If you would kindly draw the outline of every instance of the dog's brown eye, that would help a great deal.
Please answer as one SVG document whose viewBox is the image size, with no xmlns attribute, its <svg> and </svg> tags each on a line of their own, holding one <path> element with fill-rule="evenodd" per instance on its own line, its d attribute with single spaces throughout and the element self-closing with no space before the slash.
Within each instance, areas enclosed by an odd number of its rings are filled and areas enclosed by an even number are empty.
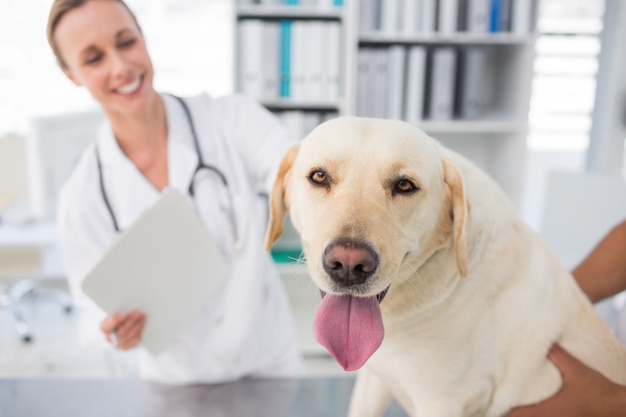
<svg viewBox="0 0 626 417">
<path fill-rule="evenodd" d="M 404 179 L 400 179 L 395 185 L 393 190 L 395 194 L 405 194 L 414 192 L 418 190 L 418 189 L 410 180 Z"/>
<path fill-rule="evenodd" d="M 327 185 L 328 183 L 328 178 L 325 172 L 320 170 L 317 170 L 312 173 L 309 178 L 313 183 L 321 185 Z"/>
</svg>

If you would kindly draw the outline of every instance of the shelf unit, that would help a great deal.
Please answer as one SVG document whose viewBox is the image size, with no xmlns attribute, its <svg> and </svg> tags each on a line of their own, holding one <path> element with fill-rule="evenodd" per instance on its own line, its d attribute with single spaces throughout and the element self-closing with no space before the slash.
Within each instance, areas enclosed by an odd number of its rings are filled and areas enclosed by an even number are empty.
<svg viewBox="0 0 626 417">
<path fill-rule="evenodd" d="M 339 72 L 339 96 L 333 100 L 311 101 L 281 97 L 259 100 L 269 109 L 278 114 L 284 114 L 288 112 L 323 113 L 333 115 L 368 115 L 359 113 L 359 95 L 358 88 L 359 60 L 366 49 L 382 49 L 398 46 L 408 49 L 414 46 L 423 46 L 428 55 L 439 48 L 451 48 L 458 54 L 469 49 L 478 49 L 485 52 L 487 62 L 483 76 L 484 85 L 485 109 L 479 116 L 470 119 L 454 116 L 449 120 L 431 120 L 426 117 L 414 123 L 446 145 L 470 158 L 489 173 L 501 186 L 515 205 L 520 206 L 525 158 L 528 115 L 535 49 L 536 34 L 534 30 L 538 0 L 528 0 L 534 7 L 530 16 L 529 30 L 522 33 L 507 32 L 477 33 L 467 31 L 437 32 L 419 32 L 407 33 L 403 31 L 360 30 L 361 7 L 372 3 L 368 1 L 346 0 L 341 7 L 327 7 L 311 6 L 312 0 L 300 0 L 301 5 L 279 4 L 235 4 L 235 19 L 238 27 L 245 20 L 276 21 L 335 21 L 340 25 Z M 242 56 L 241 43 L 237 41 L 236 68 L 240 67 Z M 455 0 L 460 7 L 474 0 Z M 420 4 L 430 0 L 406 0 Z M 242 85 L 238 81 L 236 89 L 242 93 Z M 393 0 L 386 3 L 400 3 L 404 0 Z M 436 0 L 440 2 L 451 0 Z"/>
</svg>

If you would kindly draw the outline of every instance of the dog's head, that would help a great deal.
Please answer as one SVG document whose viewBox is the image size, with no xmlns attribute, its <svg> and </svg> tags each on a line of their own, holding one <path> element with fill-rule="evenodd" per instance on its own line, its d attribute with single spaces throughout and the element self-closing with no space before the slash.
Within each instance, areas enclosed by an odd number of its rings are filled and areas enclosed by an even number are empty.
<svg viewBox="0 0 626 417">
<path fill-rule="evenodd" d="M 467 205 L 461 177 L 454 165 L 443 157 L 440 146 L 423 132 L 410 124 L 399 121 L 345 117 L 332 120 L 319 126 L 284 156 L 271 196 L 270 218 L 265 245 L 267 251 L 282 233 L 285 216 L 289 213 L 294 226 L 300 234 L 309 272 L 313 280 L 326 295 L 319 316 L 334 316 L 332 327 L 342 326 L 341 320 L 337 321 L 337 311 L 345 311 L 348 317 L 364 310 L 374 325 L 353 322 L 344 324 L 353 339 L 381 339 L 364 341 L 375 351 L 382 340 L 382 325 L 378 305 L 389 288 L 410 279 L 432 255 L 444 248 L 451 250 L 460 276 L 465 275 L 467 270 L 466 235 Z M 317 339 L 328 348 L 346 369 L 360 367 L 372 352 L 366 352 L 356 358 L 345 358 L 342 353 L 334 352 L 341 337 L 330 341 Z"/>
</svg>

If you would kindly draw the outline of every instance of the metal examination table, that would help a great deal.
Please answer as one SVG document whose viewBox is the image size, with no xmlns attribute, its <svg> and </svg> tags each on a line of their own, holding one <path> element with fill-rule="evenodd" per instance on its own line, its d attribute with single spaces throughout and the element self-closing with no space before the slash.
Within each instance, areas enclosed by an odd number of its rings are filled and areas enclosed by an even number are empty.
<svg viewBox="0 0 626 417">
<path fill-rule="evenodd" d="M 246 379 L 232 383 L 216 385 L 167 386 L 130 379 L 85 380 L 75 379 L 28 379 L 0 380 L 0 415 L 4 417 L 341 417 L 346 415 L 354 380 L 351 376 L 331 378 L 277 379 Z M 407 417 L 397 403 L 393 403 L 386 412 L 385 417 Z"/>
</svg>

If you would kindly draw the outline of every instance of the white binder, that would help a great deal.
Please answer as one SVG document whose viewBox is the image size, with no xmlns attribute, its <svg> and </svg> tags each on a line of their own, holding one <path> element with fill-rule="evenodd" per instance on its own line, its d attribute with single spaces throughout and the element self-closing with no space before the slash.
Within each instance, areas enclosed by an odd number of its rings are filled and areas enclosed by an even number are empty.
<svg viewBox="0 0 626 417">
<path fill-rule="evenodd" d="M 408 55 L 407 76 L 407 86 L 405 94 L 405 120 L 410 123 L 417 125 L 424 119 L 424 105 L 426 90 L 425 91 L 426 79 L 426 61 L 427 55 L 425 46 L 420 45 L 413 45 L 409 47 Z"/>
<path fill-rule="evenodd" d="M 220 250 L 214 243 L 192 208 L 181 193 L 173 189 L 166 189 L 153 207 L 149 209 L 128 229 L 121 236 L 87 275 L 82 284 L 82 291 L 109 315 L 136 309 L 146 313 L 147 319 L 141 344 L 153 354 L 157 354 L 167 347 L 182 329 L 189 324 L 207 302 L 223 285 L 229 273 L 229 267 Z"/>
<path fill-rule="evenodd" d="M 451 47 L 439 47 L 433 52 L 432 61 L 432 78 L 430 100 L 430 118 L 434 120 L 448 120 L 452 119 L 454 110 L 454 102 L 456 87 L 456 77 L 457 53 L 455 49 Z"/>
</svg>

